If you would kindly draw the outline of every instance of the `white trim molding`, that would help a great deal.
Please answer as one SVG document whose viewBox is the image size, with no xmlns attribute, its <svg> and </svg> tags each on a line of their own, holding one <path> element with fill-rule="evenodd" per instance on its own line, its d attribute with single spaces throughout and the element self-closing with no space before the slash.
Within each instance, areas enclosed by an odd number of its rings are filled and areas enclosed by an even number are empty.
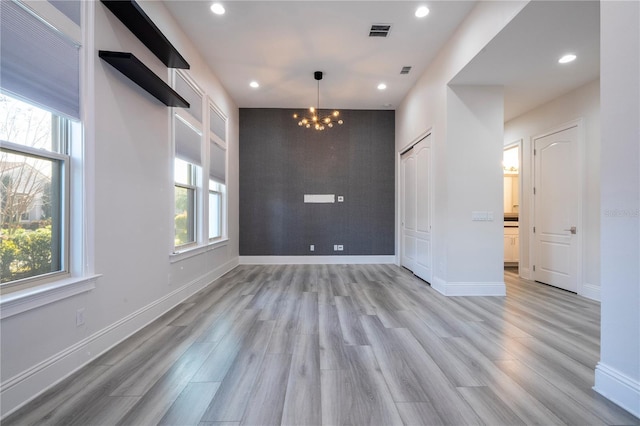
<svg viewBox="0 0 640 426">
<path fill-rule="evenodd" d="M 37 364 L 8 379 L 0 384 L 0 397 L 2 401 L 2 411 L 0 418 L 4 418 L 68 377 L 93 360 L 137 332 L 186 299 L 199 291 L 221 276 L 238 266 L 238 258 L 235 258 L 197 278 L 155 301 L 147 305 Z"/>
<path fill-rule="evenodd" d="M 582 296 L 599 302 L 601 301 L 600 294 L 600 286 L 595 285 L 588 283 L 583 283 L 581 289 L 581 290 L 578 294 Z"/>
<path fill-rule="evenodd" d="M 432 284 L 432 288 L 446 296 L 506 296 L 506 287 L 504 282 L 448 282 L 438 277 L 434 277 Z"/>
<path fill-rule="evenodd" d="M 239 264 L 244 265 L 260 265 L 283 264 L 395 264 L 396 260 L 395 255 L 384 255 L 358 256 L 346 255 L 344 256 L 240 256 Z"/>
<path fill-rule="evenodd" d="M 0 319 L 4 319 L 12 316 L 56 302 L 94 289 L 96 280 L 102 275 L 94 275 L 86 277 L 77 277 L 67 278 L 50 283 L 7 294 L 0 297 Z"/>
<path fill-rule="evenodd" d="M 640 382 L 605 364 L 599 362 L 596 367 L 595 372 L 595 381 L 594 390 L 613 402 L 631 413 L 637 417 L 640 417 Z"/>
</svg>

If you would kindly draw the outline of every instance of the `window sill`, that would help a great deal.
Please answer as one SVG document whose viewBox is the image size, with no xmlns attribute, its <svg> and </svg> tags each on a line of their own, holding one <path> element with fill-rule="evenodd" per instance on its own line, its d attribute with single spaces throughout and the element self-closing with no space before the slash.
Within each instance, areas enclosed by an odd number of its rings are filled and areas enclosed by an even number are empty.
<svg viewBox="0 0 640 426">
<path fill-rule="evenodd" d="M 170 263 L 174 263 L 189 258 L 196 256 L 221 247 L 225 247 L 228 243 L 228 237 L 223 239 L 219 240 L 200 246 L 186 248 L 180 251 L 170 254 Z"/>
<path fill-rule="evenodd" d="M 0 297 L 0 319 L 3 319 L 71 297 L 75 295 L 90 291 L 95 288 L 95 281 L 102 275 L 91 275 L 93 276 L 67 278 L 27 289 L 5 294 Z"/>
</svg>

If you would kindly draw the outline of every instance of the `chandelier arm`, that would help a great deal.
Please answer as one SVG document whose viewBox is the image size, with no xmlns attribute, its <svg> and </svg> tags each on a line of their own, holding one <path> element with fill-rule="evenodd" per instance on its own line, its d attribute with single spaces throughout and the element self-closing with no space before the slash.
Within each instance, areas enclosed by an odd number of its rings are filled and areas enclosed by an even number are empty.
<svg viewBox="0 0 640 426">
<path fill-rule="evenodd" d="M 293 116 L 297 121 L 299 117 L 298 125 L 308 128 L 314 128 L 317 130 L 325 130 L 325 123 L 329 128 L 333 127 L 335 123 L 339 125 L 343 125 L 343 120 L 338 117 L 339 113 L 337 109 L 324 116 L 321 116 L 319 97 L 319 90 L 320 80 L 322 79 L 323 73 L 319 71 L 315 71 L 314 77 L 317 81 L 317 97 L 316 110 L 312 106 L 310 109 L 311 116 L 302 115 L 302 117 L 295 112 Z"/>
</svg>

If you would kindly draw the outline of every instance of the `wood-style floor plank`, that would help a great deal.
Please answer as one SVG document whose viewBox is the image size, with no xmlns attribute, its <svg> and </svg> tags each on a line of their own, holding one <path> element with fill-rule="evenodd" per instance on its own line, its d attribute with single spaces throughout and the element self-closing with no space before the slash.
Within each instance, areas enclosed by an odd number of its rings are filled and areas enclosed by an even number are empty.
<svg viewBox="0 0 640 426">
<path fill-rule="evenodd" d="M 511 271 L 505 271 L 507 297 L 445 297 L 403 268 L 391 265 L 241 265 L 194 295 L 2 421 L 3 426 L 44 425 L 207 425 L 211 426 L 268 425 L 457 425 L 566 425 L 640 425 L 640 420 L 593 391 L 594 367 L 599 359 L 600 304 L 559 289 L 521 279 Z"/>
<path fill-rule="evenodd" d="M 265 426 L 281 424 L 283 409 L 284 407 L 292 355 L 285 353 L 267 353 L 263 362 L 242 420 L 241 424 L 246 425 L 263 425 Z"/>
<path fill-rule="evenodd" d="M 198 425 L 201 418 L 218 389 L 220 384 L 215 382 L 187 383 L 187 385 L 165 414 L 158 423 L 160 425 L 181 425 L 185 426 L 194 425 Z"/>
</svg>

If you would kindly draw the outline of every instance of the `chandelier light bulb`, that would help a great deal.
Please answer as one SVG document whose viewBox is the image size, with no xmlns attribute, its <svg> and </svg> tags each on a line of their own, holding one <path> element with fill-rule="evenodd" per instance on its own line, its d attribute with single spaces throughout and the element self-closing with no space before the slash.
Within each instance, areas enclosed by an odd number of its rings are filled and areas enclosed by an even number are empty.
<svg viewBox="0 0 640 426">
<path fill-rule="evenodd" d="M 298 114 L 296 113 L 294 113 L 293 116 L 294 119 L 297 119 L 298 118 Z"/>
</svg>

